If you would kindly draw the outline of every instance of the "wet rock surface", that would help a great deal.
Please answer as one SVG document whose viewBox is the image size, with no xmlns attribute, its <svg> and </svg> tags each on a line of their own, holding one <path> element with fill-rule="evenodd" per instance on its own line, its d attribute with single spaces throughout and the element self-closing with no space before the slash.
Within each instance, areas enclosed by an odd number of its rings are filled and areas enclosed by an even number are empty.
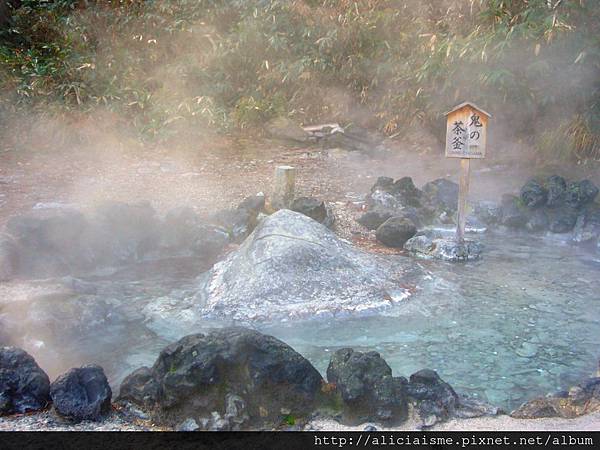
<svg viewBox="0 0 600 450">
<path fill-rule="evenodd" d="M 475 241 L 469 240 L 462 242 L 457 242 L 455 238 L 451 238 L 445 237 L 440 233 L 430 230 L 425 230 L 418 233 L 404 244 L 404 248 L 412 254 L 419 257 L 426 258 L 431 258 L 454 262 L 459 261 L 464 261 L 475 260 L 480 257 L 482 250 L 481 244 Z"/>
<path fill-rule="evenodd" d="M 422 190 L 416 187 L 411 177 L 404 177 L 395 181 L 388 177 L 379 177 L 365 200 L 370 209 L 358 219 L 359 223 L 369 229 L 377 229 L 386 220 L 396 217 L 409 218 L 418 227 L 453 223 L 458 201 L 458 184 L 446 179 L 439 179 L 426 183 Z"/>
<path fill-rule="evenodd" d="M 253 233 L 239 248 L 201 277 L 195 302 L 200 314 L 247 322 L 257 320 L 266 321 L 288 319 L 298 317 L 321 317 L 388 307 L 391 302 L 385 297 L 388 288 L 398 292 L 399 299 L 404 297 L 392 281 L 398 279 L 408 282 L 418 276 L 418 269 L 408 261 L 399 260 L 395 267 L 390 266 L 390 261 L 362 251 L 342 240 L 321 224 L 301 214 L 287 210 L 282 210 L 262 220 Z"/>
<path fill-rule="evenodd" d="M 424 369 L 411 375 L 406 389 L 409 397 L 416 400 L 418 414 L 425 425 L 430 426 L 439 421 L 446 420 L 454 415 L 459 406 L 459 397 L 451 386 L 447 383 L 443 381 L 435 371 L 428 369 Z"/>
<path fill-rule="evenodd" d="M 110 412 L 112 392 L 102 368 L 96 365 L 88 365 L 78 368 L 74 368 L 57 378 L 50 386 L 50 394 L 54 407 L 59 414 L 75 420 L 99 420 Z"/>
<path fill-rule="evenodd" d="M 520 197 L 505 195 L 502 200 L 502 216 L 501 223 L 509 228 L 526 229 L 533 232 L 542 233 L 550 232 L 557 234 L 572 233 L 572 242 L 584 242 L 595 238 L 594 226 L 590 226 L 584 231 L 585 224 L 593 221 L 588 219 L 589 215 L 588 211 L 598 209 L 594 202 L 598 194 L 598 189 L 590 180 L 574 181 L 568 181 L 558 175 L 553 175 L 543 180 L 531 179 L 520 189 Z"/>
<path fill-rule="evenodd" d="M 417 229 L 413 221 L 405 217 L 391 217 L 378 227 L 376 233 L 377 240 L 390 247 L 396 247 L 401 248 L 410 238 L 414 236 L 417 231 Z"/>
<path fill-rule="evenodd" d="M 380 355 L 376 352 L 359 352 L 349 348 L 337 350 L 332 357 L 327 370 L 327 378 L 329 383 L 333 383 L 340 394 L 344 404 L 343 413 L 343 419 L 345 423 L 354 424 L 363 423 L 367 421 L 376 421 L 391 425 L 404 421 L 407 417 L 406 379 L 393 377 L 391 369 Z"/>
<path fill-rule="evenodd" d="M 138 371 L 122 383 L 120 399 L 149 409 L 157 421 L 173 426 L 192 426 L 192 419 L 199 429 L 214 430 L 230 430 L 279 426 L 288 417 L 301 418 L 309 414 L 314 407 L 323 382 L 319 373 L 309 362 L 284 343 L 274 338 L 249 329 L 237 328 L 226 328 L 211 331 L 207 333 L 187 336 L 163 350 L 151 370 Z"/>
<path fill-rule="evenodd" d="M 44 409 L 50 401 L 50 384 L 48 376 L 37 364 L 33 357 L 23 350 L 16 347 L 0 347 L 0 415 L 19 413 Z"/>
</svg>

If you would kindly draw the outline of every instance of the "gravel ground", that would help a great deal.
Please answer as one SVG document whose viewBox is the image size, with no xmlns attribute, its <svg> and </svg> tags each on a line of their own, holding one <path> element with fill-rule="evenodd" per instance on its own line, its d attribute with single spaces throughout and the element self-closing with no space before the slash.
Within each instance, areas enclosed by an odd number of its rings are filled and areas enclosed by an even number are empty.
<svg viewBox="0 0 600 450">
<path fill-rule="evenodd" d="M 37 413 L 31 413 L 6 417 L 0 417 L 0 431 L 161 431 L 166 429 L 154 425 L 149 421 L 142 420 L 132 416 L 114 407 L 110 415 L 100 422 L 84 421 L 75 423 L 58 415 L 53 409 L 48 410 Z"/>
</svg>

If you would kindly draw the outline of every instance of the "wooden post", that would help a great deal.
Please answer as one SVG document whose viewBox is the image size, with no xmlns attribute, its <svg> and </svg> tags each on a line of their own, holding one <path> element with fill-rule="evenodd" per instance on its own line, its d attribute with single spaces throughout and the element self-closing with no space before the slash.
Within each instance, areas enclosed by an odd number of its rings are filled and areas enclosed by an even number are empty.
<svg viewBox="0 0 600 450">
<path fill-rule="evenodd" d="M 295 179 L 295 168 L 291 166 L 278 166 L 275 170 L 272 196 L 271 201 L 271 205 L 275 210 L 289 208 L 294 199 Z"/>
<path fill-rule="evenodd" d="M 447 123 L 445 156 L 451 158 L 461 158 L 461 171 L 459 187 L 458 210 L 456 238 L 458 243 L 464 243 L 464 237 L 466 225 L 468 195 L 470 180 L 470 159 L 481 159 L 486 157 L 486 141 L 488 120 L 492 116 L 471 102 L 465 102 L 458 105 L 446 113 Z"/>
<path fill-rule="evenodd" d="M 459 186 L 458 211 L 456 237 L 457 235 L 457 242 L 462 243 L 464 242 L 464 237 L 466 224 L 468 195 L 470 179 L 470 159 L 466 158 L 461 158 L 461 172 Z"/>
</svg>

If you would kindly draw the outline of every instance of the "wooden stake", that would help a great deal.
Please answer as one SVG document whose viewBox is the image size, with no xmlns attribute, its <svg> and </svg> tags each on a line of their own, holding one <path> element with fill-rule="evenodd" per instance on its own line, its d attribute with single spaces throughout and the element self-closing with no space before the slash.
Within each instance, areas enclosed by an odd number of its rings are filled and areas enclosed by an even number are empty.
<svg viewBox="0 0 600 450">
<path fill-rule="evenodd" d="M 278 166 L 275 170 L 272 196 L 271 201 L 271 205 L 275 210 L 289 208 L 294 199 L 295 181 L 295 168 L 291 166 Z"/>
<path fill-rule="evenodd" d="M 466 158 L 461 158 L 461 171 L 459 189 L 457 230 L 456 234 L 457 238 L 457 242 L 462 243 L 464 242 L 464 236 L 466 224 L 467 208 L 468 195 L 470 179 L 470 159 Z"/>
</svg>

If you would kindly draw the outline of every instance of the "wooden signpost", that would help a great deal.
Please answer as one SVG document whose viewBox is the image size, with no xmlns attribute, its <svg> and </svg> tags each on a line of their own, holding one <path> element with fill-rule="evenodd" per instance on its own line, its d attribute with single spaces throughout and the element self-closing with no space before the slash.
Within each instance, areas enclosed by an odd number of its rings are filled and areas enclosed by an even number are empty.
<svg viewBox="0 0 600 450">
<path fill-rule="evenodd" d="M 451 158 L 461 158 L 461 171 L 459 187 L 457 230 L 457 242 L 463 243 L 466 223 L 467 205 L 470 177 L 470 159 L 485 159 L 487 130 L 488 121 L 491 115 L 470 102 L 465 102 L 458 105 L 446 113 L 447 121 L 445 156 Z"/>
</svg>

